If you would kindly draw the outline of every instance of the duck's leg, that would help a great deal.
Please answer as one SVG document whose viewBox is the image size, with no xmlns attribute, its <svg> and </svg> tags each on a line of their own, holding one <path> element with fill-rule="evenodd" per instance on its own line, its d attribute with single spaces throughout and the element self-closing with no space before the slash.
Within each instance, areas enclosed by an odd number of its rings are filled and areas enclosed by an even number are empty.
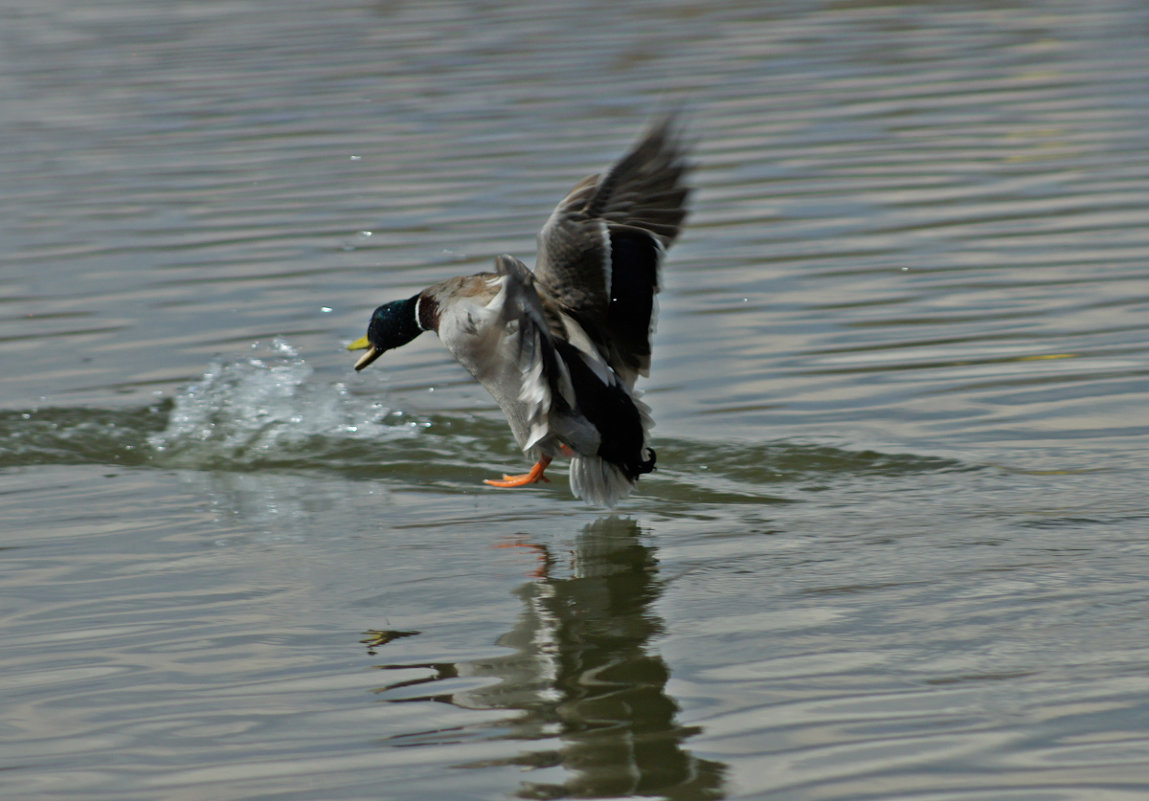
<svg viewBox="0 0 1149 801">
<path fill-rule="evenodd" d="M 549 480 L 543 473 L 552 460 L 549 456 L 543 455 L 528 473 L 519 475 L 504 475 L 502 480 L 492 479 L 486 479 L 484 483 L 491 486 L 503 488 L 512 488 L 525 486 L 542 481 L 549 484 Z"/>
</svg>

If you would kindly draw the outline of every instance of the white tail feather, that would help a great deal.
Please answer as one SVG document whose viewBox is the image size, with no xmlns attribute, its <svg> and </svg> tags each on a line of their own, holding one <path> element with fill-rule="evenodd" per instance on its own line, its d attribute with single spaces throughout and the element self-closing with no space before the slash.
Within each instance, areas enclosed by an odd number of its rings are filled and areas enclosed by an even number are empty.
<svg viewBox="0 0 1149 801">
<path fill-rule="evenodd" d="M 631 493 L 634 487 L 634 482 L 630 480 L 620 468 L 598 457 L 576 456 L 572 458 L 570 470 L 570 481 L 572 492 L 577 496 L 591 503 L 611 507 Z"/>
</svg>

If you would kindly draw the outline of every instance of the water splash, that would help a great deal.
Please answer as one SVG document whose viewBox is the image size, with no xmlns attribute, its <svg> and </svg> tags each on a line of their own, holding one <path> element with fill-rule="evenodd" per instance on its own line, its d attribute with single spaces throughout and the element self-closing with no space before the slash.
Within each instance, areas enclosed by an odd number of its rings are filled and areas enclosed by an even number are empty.
<svg viewBox="0 0 1149 801">
<path fill-rule="evenodd" d="M 336 472 L 364 479 L 395 475 L 403 484 L 476 487 L 478 471 L 512 466 L 518 457 L 504 422 L 496 417 L 436 417 L 416 420 L 379 402 L 354 396 L 344 384 L 317 380 L 311 366 L 283 339 L 254 344 L 246 356 L 213 360 L 201 378 L 161 403 L 134 409 L 51 408 L 0 412 L 0 468 L 45 464 L 87 464 L 141 466 L 235 474 L 263 470 Z M 777 502 L 782 484 L 818 487 L 835 477 L 846 480 L 969 469 L 974 466 L 922 455 L 852 450 L 848 447 L 786 442 L 736 444 L 659 439 L 660 471 L 645 482 L 645 491 L 667 502 Z"/>
<path fill-rule="evenodd" d="M 250 357 L 212 362 L 201 380 L 187 387 L 175 400 L 165 429 L 147 438 L 156 462 L 164 466 L 197 467 L 222 463 L 229 467 L 280 465 L 306 467 L 317 461 L 345 463 L 355 444 L 412 435 L 420 423 L 410 422 L 394 425 L 383 422 L 392 411 L 380 402 L 365 403 L 352 397 L 343 383 L 329 385 L 313 381 L 313 370 L 290 344 L 277 338 L 267 345 L 253 343 Z"/>
<path fill-rule="evenodd" d="M 201 378 L 172 397 L 142 408 L 104 409 L 81 407 L 49 407 L 0 411 L 0 468 L 50 464 L 97 464 L 209 470 L 245 470 L 271 466 L 286 469 L 373 470 L 389 443 L 404 442 L 399 448 L 410 449 L 406 442 L 430 422 L 412 419 L 382 403 L 354 397 L 343 384 L 317 381 L 311 368 L 287 342 L 277 339 L 266 345 L 255 343 L 246 357 L 214 360 Z"/>
</svg>

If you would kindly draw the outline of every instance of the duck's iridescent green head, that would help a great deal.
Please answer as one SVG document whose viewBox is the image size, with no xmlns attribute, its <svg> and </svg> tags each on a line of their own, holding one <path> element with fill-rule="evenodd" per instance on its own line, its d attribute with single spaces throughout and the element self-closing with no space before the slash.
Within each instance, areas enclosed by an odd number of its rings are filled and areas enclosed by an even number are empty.
<svg viewBox="0 0 1149 801">
<path fill-rule="evenodd" d="M 417 317 L 418 302 L 420 295 L 404 300 L 394 301 L 376 308 L 372 314 L 365 336 L 348 345 L 348 350 L 367 350 L 354 366 L 358 372 L 370 364 L 384 352 L 408 343 L 424 331 L 419 325 Z"/>
</svg>

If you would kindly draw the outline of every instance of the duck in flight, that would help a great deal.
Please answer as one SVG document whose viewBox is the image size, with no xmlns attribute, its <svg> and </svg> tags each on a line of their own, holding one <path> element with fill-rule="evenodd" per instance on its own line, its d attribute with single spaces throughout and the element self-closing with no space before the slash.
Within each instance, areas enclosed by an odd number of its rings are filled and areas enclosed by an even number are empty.
<svg viewBox="0 0 1149 801">
<path fill-rule="evenodd" d="M 452 278 L 428 287 L 409 299 L 388 302 L 373 311 L 366 334 L 347 348 L 366 351 L 354 365 L 359 372 L 386 351 L 404 345 L 425 331 L 435 331 L 453 356 L 488 390 L 507 418 L 518 445 L 536 463 L 528 473 L 486 480 L 490 486 L 512 488 L 548 480 L 543 472 L 560 454 L 571 457 L 571 491 L 591 503 L 612 506 L 631 491 L 640 476 L 655 469 L 655 454 L 649 445 L 651 414 L 635 389 L 636 378 L 648 375 L 660 268 L 665 254 L 681 232 L 689 198 L 687 148 L 672 116 L 657 121 L 605 175 L 592 175 L 579 182 L 553 211 L 539 234 L 534 272 L 513 255 L 496 256 L 494 272 Z"/>
</svg>

